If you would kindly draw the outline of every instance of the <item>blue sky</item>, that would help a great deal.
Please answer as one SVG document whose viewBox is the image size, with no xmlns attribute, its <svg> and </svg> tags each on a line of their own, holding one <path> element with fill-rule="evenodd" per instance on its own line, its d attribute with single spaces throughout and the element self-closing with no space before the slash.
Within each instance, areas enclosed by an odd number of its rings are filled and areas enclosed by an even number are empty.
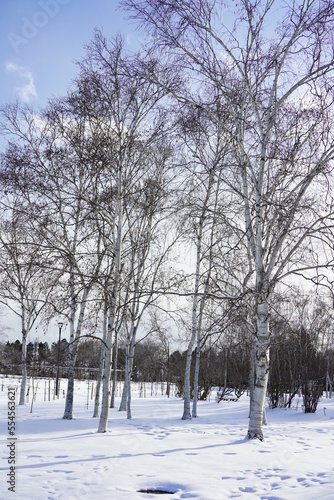
<svg viewBox="0 0 334 500">
<path fill-rule="evenodd" d="M 125 19 L 125 13 L 118 9 L 118 0 L 0 0 L 0 106 L 17 98 L 30 104 L 35 108 L 45 105 L 49 97 L 63 95 L 77 72 L 74 61 L 79 60 L 85 55 L 84 46 L 92 38 L 94 27 L 102 28 L 105 35 L 110 38 L 119 32 L 125 36 L 130 48 L 135 49 L 139 34 L 135 29 L 135 25 Z"/>
</svg>

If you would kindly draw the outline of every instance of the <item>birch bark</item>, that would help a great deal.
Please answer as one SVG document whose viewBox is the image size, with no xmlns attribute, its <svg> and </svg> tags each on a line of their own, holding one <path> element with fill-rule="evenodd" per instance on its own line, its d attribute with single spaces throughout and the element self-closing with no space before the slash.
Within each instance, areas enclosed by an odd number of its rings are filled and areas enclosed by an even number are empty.
<svg viewBox="0 0 334 500">
<path fill-rule="evenodd" d="M 116 237 L 114 253 L 114 262 L 113 285 L 110 302 L 108 328 L 108 332 L 106 344 L 105 361 L 102 380 L 102 399 L 101 412 L 98 429 L 99 433 L 107 432 L 108 426 L 108 419 L 110 403 L 110 385 L 111 371 L 112 349 L 113 338 L 116 326 L 116 321 L 117 309 L 119 301 L 119 296 L 121 273 L 122 247 L 123 229 L 123 183 L 122 160 L 118 166 L 117 181 L 117 220 Z"/>
<path fill-rule="evenodd" d="M 186 364 L 184 378 L 184 404 L 182 420 L 189 420 L 192 418 L 191 409 L 191 383 L 190 378 L 193 349 L 196 341 L 201 334 L 201 325 L 204 307 L 205 296 L 204 295 L 200 301 L 199 295 L 201 283 L 201 265 L 203 258 L 203 235 L 209 202 L 211 194 L 215 172 L 214 168 L 209 169 L 207 185 L 205 187 L 205 191 L 203 203 L 200 213 L 197 227 L 196 246 L 196 262 L 195 273 L 194 294 L 192 304 L 191 329 L 191 335 L 187 350 L 186 359 Z M 194 415 L 197 415 L 197 401 L 195 402 Z M 198 357 L 200 349 L 197 349 Z M 199 364 L 198 366 L 197 374 L 198 376 Z M 197 342 L 197 347 L 199 346 L 199 342 Z M 199 312 L 199 304 L 201 306 Z M 196 393 L 196 399 L 198 396 L 196 391 Z"/>
<path fill-rule="evenodd" d="M 100 391 L 101 393 L 102 378 L 104 366 L 105 354 L 106 343 L 107 337 L 108 321 L 108 317 L 107 298 L 105 297 L 104 307 L 103 324 L 103 342 L 101 345 L 100 355 L 100 359 L 98 373 L 94 406 L 93 418 L 99 417 Z"/>
<path fill-rule="evenodd" d="M 114 340 L 113 359 L 113 370 L 112 389 L 110 405 L 110 409 L 115 407 L 115 400 L 117 381 L 117 376 L 118 356 L 118 333 L 119 329 L 115 328 Z"/>
<path fill-rule="evenodd" d="M 262 302 L 257 305 L 257 332 L 254 349 L 255 353 L 255 377 L 254 386 L 250 403 L 250 413 L 248 433 L 248 438 L 256 438 L 262 441 L 264 440 L 263 430 L 262 426 L 263 426 L 265 406 L 265 401 L 269 371 L 269 343 L 270 339 L 269 330 L 269 307 L 267 302 Z"/>
<path fill-rule="evenodd" d="M 22 368 L 21 366 L 22 374 L 22 378 L 20 390 L 20 394 L 19 405 L 24 405 L 25 403 L 25 399 L 27 380 L 27 365 L 26 361 L 27 349 L 27 333 L 25 329 L 24 320 L 24 316 L 22 319 L 22 341 L 21 360 Z"/>
</svg>

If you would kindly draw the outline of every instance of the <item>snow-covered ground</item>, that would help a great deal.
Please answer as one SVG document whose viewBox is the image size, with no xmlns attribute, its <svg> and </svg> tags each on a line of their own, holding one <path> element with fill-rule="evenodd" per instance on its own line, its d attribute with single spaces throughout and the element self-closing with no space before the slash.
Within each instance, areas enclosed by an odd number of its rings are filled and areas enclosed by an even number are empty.
<svg viewBox="0 0 334 500">
<path fill-rule="evenodd" d="M 167 399 L 159 390 L 151 396 L 150 389 L 146 389 L 146 398 L 139 396 L 139 389 L 135 387 L 132 405 L 132 420 L 127 420 L 125 415 L 116 409 L 110 410 L 109 433 L 97 434 L 98 420 L 92 418 L 93 402 L 87 395 L 87 382 L 77 382 L 73 421 L 63 421 L 64 398 L 48 401 L 48 386 L 41 380 L 31 414 L 31 400 L 23 407 L 16 406 L 16 441 L 8 435 L 8 385 L 18 385 L 18 379 L 1 378 L 0 384 L 1 459 L 0 470 L 0 499 L 71 500 L 140 500 L 155 498 L 217 500 L 234 498 L 269 499 L 334 499 L 334 399 L 322 399 L 315 414 L 303 414 L 300 401 L 296 409 L 267 410 L 268 425 L 265 429 L 265 443 L 245 440 L 248 423 L 248 397 L 244 396 L 237 402 L 222 402 L 218 404 L 213 400 L 199 403 L 199 418 L 182 422 L 182 400 L 174 397 Z M 9 456 L 15 457 L 15 493 L 8 490 L 10 474 Z M 175 494 L 158 495 L 137 490 L 167 490 Z"/>
</svg>

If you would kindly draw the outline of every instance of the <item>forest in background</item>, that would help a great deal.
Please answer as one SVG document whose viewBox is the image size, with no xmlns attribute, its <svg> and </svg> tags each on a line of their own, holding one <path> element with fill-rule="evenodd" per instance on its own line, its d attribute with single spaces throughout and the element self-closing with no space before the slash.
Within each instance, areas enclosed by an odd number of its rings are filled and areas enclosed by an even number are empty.
<svg viewBox="0 0 334 500">
<path fill-rule="evenodd" d="M 311 309 L 307 303 L 294 305 L 293 310 L 299 309 L 300 316 L 297 321 L 289 321 L 281 316 L 273 322 L 273 339 L 271 349 L 271 360 L 267 393 L 270 407 L 290 407 L 295 397 L 301 394 L 308 396 L 308 384 L 312 381 L 309 404 L 304 405 L 308 411 L 315 411 L 320 397 L 325 391 L 328 398 L 332 396 L 334 373 L 334 347 L 331 341 L 333 319 L 324 302 L 320 300 L 317 305 Z M 201 350 L 198 384 L 199 400 L 206 400 L 212 396 L 212 388 L 219 389 L 220 397 L 239 396 L 249 390 L 250 357 L 251 343 L 243 338 L 241 328 L 238 337 L 235 329 L 229 333 L 225 332 L 215 342 L 204 345 Z M 184 376 L 187 352 L 177 350 L 170 352 L 160 339 L 150 337 L 137 343 L 134 354 L 131 381 L 136 382 L 166 383 L 165 394 L 169 397 L 169 385 L 173 383 L 176 387 L 174 394 L 178 397 L 184 397 Z M 47 342 L 28 342 L 26 359 L 28 378 L 50 377 L 55 380 L 59 363 L 60 378 L 67 378 L 69 342 L 62 338 L 58 357 L 58 342 L 54 342 L 49 346 Z M 100 345 L 96 339 L 84 338 L 78 346 L 74 378 L 81 379 L 97 380 L 100 363 Z M 18 340 L 14 342 L 0 343 L 0 373 L 7 375 L 20 375 L 22 371 L 21 361 L 22 353 L 22 343 Z M 122 342 L 118 348 L 117 365 L 117 381 L 124 381 L 126 365 L 126 347 Z M 196 353 L 192 353 L 191 387 L 191 397 L 193 397 L 193 387 L 195 359 Z"/>
</svg>

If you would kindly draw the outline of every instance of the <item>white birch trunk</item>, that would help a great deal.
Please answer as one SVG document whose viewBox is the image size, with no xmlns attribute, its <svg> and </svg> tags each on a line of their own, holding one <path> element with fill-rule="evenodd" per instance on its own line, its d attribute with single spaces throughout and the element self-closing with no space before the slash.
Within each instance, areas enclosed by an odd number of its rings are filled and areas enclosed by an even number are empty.
<svg viewBox="0 0 334 500">
<path fill-rule="evenodd" d="M 102 379 L 103 371 L 104 367 L 105 351 L 105 346 L 103 343 L 101 346 L 100 356 L 100 360 L 98 374 L 96 388 L 96 392 L 95 396 L 94 407 L 93 418 L 95 418 L 99 417 L 100 392 L 101 391 Z"/>
<path fill-rule="evenodd" d="M 69 354 L 68 375 L 67 390 L 66 395 L 65 408 L 64 412 L 63 419 L 67 420 L 71 420 L 73 417 L 73 412 L 74 390 L 75 366 L 77 350 L 77 341 L 73 341 L 69 347 Z"/>
<path fill-rule="evenodd" d="M 108 426 L 108 421 L 110 402 L 110 387 L 111 373 L 113 337 L 115 331 L 116 313 L 119 290 L 121 259 L 122 218 L 122 212 L 119 213 L 117 236 L 115 265 L 114 284 L 110 304 L 108 324 L 108 330 L 105 351 L 105 360 L 102 381 L 102 397 L 101 412 L 98 429 L 99 434 L 107 432 Z"/>
<path fill-rule="evenodd" d="M 134 326 L 130 345 L 129 356 L 129 369 L 128 380 L 127 401 L 127 419 L 131 419 L 132 418 L 131 411 L 131 378 L 133 366 L 133 362 L 135 346 L 136 333 L 136 329 Z"/>
<path fill-rule="evenodd" d="M 265 399 L 266 395 L 269 371 L 269 307 L 267 302 L 258 303 L 257 310 L 257 330 L 255 350 L 255 379 L 253 396 L 250 403 L 250 413 L 248 433 L 249 439 L 256 438 L 262 441 L 264 440 L 263 431 L 263 424 L 265 405 Z"/>
<path fill-rule="evenodd" d="M 108 327 L 107 344 L 105 350 L 105 361 L 102 379 L 102 399 L 101 412 L 98 429 L 98 432 L 101 433 L 107 432 L 109 411 L 110 384 L 111 367 L 112 351 L 112 339 L 114 324 L 114 314 L 113 315 L 109 316 Z M 112 312 L 114 313 L 114 310 Z"/>
<path fill-rule="evenodd" d="M 191 420 L 191 397 L 190 374 L 191 370 L 192 354 L 195 337 L 195 334 L 193 333 L 191 340 L 189 343 L 187 351 L 186 362 L 185 374 L 184 383 L 184 408 L 182 418 L 182 420 Z"/>
<path fill-rule="evenodd" d="M 23 325 L 22 330 L 22 352 L 21 356 L 22 370 L 22 378 L 20 392 L 20 396 L 19 405 L 24 405 L 25 403 L 25 398 L 27 379 L 27 368 L 26 364 L 27 344 L 27 333 Z"/>
<path fill-rule="evenodd" d="M 133 327 L 131 337 L 128 341 L 126 348 L 126 356 L 125 375 L 125 379 L 123 389 L 121 402 L 120 406 L 119 411 L 127 411 L 127 418 L 131 420 L 131 393 L 130 395 L 131 387 L 131 377 L 133 366 L 134 349 L 136 336 L 136 329 L 137 328 Z"/>
<path fill-rule="evenodd" d="M 114 408 L 115 406 L 115 398 L 117 382 L 117 375 L 118 355 L 118 330 L 116 327 L 114 337 L 114 342 L 113 363 L 113 372 L 112 391 L 110 404 L 110 408 Z"/>
<path fill-rule="evenodd" d="M 131 411 L 131 379 L 129 376 L 128 381 L 127 399 L 127 419 L 131 419 L 132 418 Z"/>
<path fill-rule="evenodd" d="M 69 346 L 68 369 L 68 378 L 66 395 L 65 408 L 64 412 L 63 419 L 72 419 L 73 411 L 74 387 L 74 372 L 76 356 L 75 343 L 74 345 L 75 337 L 75 319 L 77 303 L 76 302 L 76 296 L 74 288 L 74 279 L 73 262 L 71 262 L 70 271 L 70 277 L 69 281 L 71 298 L 70 311 L 69 325 L 70 331 Z"/>
<path fill-rule="evenodd" d="M 126 346 L 125 371 L 124 382 L 121 400 L 119 411 L 126 411 L 127 395 L 128 388 L 129 368 L 129 343 L 127 342 Z"/>
<path fill-rule="evenodd" d="M 192 354 L 195 341 L 198 332 L 197 327 L 198 292 L 199 290 L 200 271 L 201 249 L 202 227 L 202 222 L 200 222 L 199 234 L 197 244 L 197 253 L 196 266 L 195 281 L 194 294 L 192 308 L 192 328 L 191 337 L 188 346 L 186 358 L 186 363 L 184 379 L 184 406 L 183 411 L 182 420 L 189 420 L 192 418 L 191 413 L 191 386 L 190 379 L 192 358 Z"/>
<path fill-rule="evenodd" d="M 197 311 L 193 312 L 193 327 L 196 333 L 197 338 L 196 355 L 194 379 L 194 388 L 192 414 L 192 418 L 197 418 L 198 394 L 198 384 L 200 365 L 201 335 L 202 333 L 202 323 L 206 298 L 206 295 L 209 289 L 209 284 L 211 276 L 213 255 L 213 246 L 215 234 L 214 233 L 215 224 L 213 220 L 212 223 L 210 233 L 210 249 L 208 257 L 209 261 L 209 267 L 205 281 L 204 293 L 200 301 L 199 311 L 197 318 L 198 300 L 197 298 L 194 305 Z M 213 168 L 210 173 L 206 196 L 199 224 L 199 231 L 197 243 L 197 255 L 196 276 L 195 287 L 196 293 L 198 293 L 200 284 L 200 266 L 202 258 L 202 241 L 204 225 L 204 218 L 206 214 L 209 201 L 212 190 L 215 173 Z M 219 181 L 217 187 L 215 200 L 214 213 L 216 213 L 219 189 Z"/>
<path fill-rule="evenodd" d="M 199 368 L 200 366 L 200 343 L 199 341 L 197 342 L 196 351 L 195 371 L 194 376 L 194 392 L 192 410 L 192 418 L 197 418 L 198 414 L 197 413 L 198 391 Z"/>
<path fill-rule="evenodd" d="M 197 413 L 198 391 L 198 384 L 200 365 L 201 336 L 202 328 L 202 323 L 204 311 L 206 296 L 209 287 L 209 283 L 211 276 L 212 253 L 213 243 L 213 228 L 212 226 L 211 237 L 211 247 L 209 259 L 210 259 L 210 264 L 208 272 L 206 279 L 205 287 L 203 296 L 200 301 L 199 316 L 197 320 L 195 325 L 197 337 L 196 356 L 195 366 L 194 381 L 194 391 L 193 400 L 192 417 L 196 419 L 198 415 Z"/>
<path fill-rule="evenodd" d="M 133 366 L 133 361 L 135 346 L 137 327 L 140 320 L 138 317 L 139 306 L 138 293 L 138 287 L 139 277 L 138 275 L 135 285 L 135 290 L 131 310 L 131 322 L 129 335 L 127 340 L 126 349 L 125 383 L 123 389 L 122 399 L 119 411 L 127 411 L 127 418 L 131 420 L 131 378 Z M 138 272 L 140 276 L 140 271 L 143 267 L 143 261 L 142 261 Z"/>
<path fill-rule="evenodd" d="M 104 318 L 103 325 L 103 342 L 101 346 L 100 356 L 100 360 L 98 374 L 95 399 L 94 406 L 93 418 L 99 417 L 99 409 L 100 395 L 104 365 L 105 355 L 105 343 L 107 339 L 107 328 L 108 322 L 107 307 L 107 303 L 105 302 Z"/>
<path fill-rule="evenodd" d="M 119 292 L 121 272 L 121 259 L 122 245 L 123 223 L 123 203 L 122 198 L 123 194 L 122 183 L 122 169 L 119 167 L 117 188 L 118 204 L 117 231 L 115 250 L 115 261 L 113 281 L 114 282 L 111 296 L 109 313 L 108 330 L 105 357 L 105 363 L 102 381 L 102 399 L 101 412 L 98 429 L 99 434 L 107 432 L 110 401 L 110 385 L 111 371 L 112 349 L 112 344 L 116 320 L 116 314 Z"/>
<path fill-rule="evenodd" d="M 73 290 L 70 321 L 70 336 L 69 353 L 68 376 L 68 380 L 64 414 L 62 419 L 71 420 L 73 417 L 74 386 L 75 371 L 75 367 L 78 344 L 81 333 L 84 316 L 86 307 L 86 303 L 90 288 L 88 286 L 84 291 L 80 307 L 80 311 L 77 323 L 76 331 L 74 333 L 74 322 L 76 306 L 75 294 Z"/>
</svg>

